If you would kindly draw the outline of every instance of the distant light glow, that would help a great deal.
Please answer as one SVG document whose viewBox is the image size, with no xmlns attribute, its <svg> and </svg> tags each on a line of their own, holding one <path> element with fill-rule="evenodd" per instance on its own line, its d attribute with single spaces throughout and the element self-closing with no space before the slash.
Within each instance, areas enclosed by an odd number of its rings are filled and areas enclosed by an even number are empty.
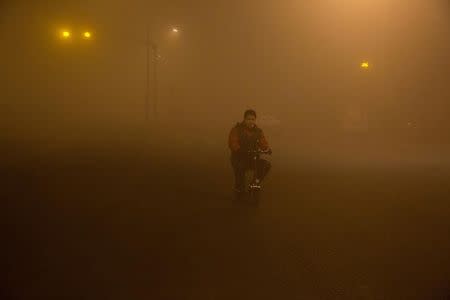
<svg viewBox="0 0 450 300">
<path fill-rule="evenodd" d="M 61 32 L 61 36 L 63 39 L 67 39 L 70 38 L 71 34 L 69 31 L 65 30 Z"/>
<path fill-rule="evenodd" d="M 84 32 L 83 36 L 85 37 L 83 38 L 90 39 L 92 35 L 90 32 Z"/>
<path fill-rule="evenodd" d="M 363 61 L 360 66 L 361 66 L 362 69 L 367 69 L 371 66 L 370 65 L 368 61 Z"/>
<path fill-rule="evenodd" d="M 177 33 L 179 32 L 179 29 L 178 28 L 174 28 L 173 27 L 172 32 Z"/>
</svg>

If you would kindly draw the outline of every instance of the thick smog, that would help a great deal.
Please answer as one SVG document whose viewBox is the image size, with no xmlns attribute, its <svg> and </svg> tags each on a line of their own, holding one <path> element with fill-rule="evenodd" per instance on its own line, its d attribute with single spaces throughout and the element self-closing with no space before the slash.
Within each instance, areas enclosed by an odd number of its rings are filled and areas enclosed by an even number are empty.
<svg viewBox="0 0 450 300">
<path fill-rule="evenodd" d="M 449 0 L 241 1 L 146 1 L 142 0 L 44 1 L 0 1 L 0 154 L 5 242 L 2 299 L 406 299 L 450 299 L 450 205 L 450 4 Z"/>
</svg>

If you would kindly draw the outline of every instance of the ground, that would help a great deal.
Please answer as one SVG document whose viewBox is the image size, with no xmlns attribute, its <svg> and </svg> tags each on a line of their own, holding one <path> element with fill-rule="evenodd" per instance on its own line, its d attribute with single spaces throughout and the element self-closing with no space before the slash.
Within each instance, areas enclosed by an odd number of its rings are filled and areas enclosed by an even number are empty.
<svg viewBox="0 0 450 300">
<path fill-rule="evenodd" d="M 446 299 L 450 269 L 450 205 L 450 168 L 444 164 L 402 162 L 397 164 L 341 163 L 317 162 L 305 155 L 293 162 L 285 160 L 282 149 L 274 149 L 272 172 L 266 181 L 260 205 L 255 206 L 233 201 L 231 172 L 225 148 L 205 145 L 194 152 L 187 147 L 171 154 L 149 144 L 125 147 L 103 143 L 99 146 L 48 148 L 41 152 L 33 150 L 12 151 L 14 145 L 9 147 L 3 164 L 4 244 L 6 258 L 4 299 L 309 299 Z"/>
</svg>

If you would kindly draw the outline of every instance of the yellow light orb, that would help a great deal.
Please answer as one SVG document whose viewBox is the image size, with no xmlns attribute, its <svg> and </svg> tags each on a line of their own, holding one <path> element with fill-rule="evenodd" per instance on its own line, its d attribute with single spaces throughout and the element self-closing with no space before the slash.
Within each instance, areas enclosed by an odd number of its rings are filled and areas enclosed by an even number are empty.
<svg viewBox="0 0 450 300">
<path fill-rule="evenodd" d="M 63 37 L 61 38 L 68 39 L 71 35 L 72 34 L 68 31 L 62 31 L 61 36 Z"/>
<path fill-rule="evenodd" d="M 90 39 L 92 35 L 91 34 L 90 32 L 84 32 L 83 36 L 85 37 L 83 38 Z"/>
<path fill-rule="evenodd" d="M 363 62 L 362 62 L 360 66 L 362 67 L 360 68 L 367 69 L 370 67 L 369 62 L 365 61 Z"/>
<path fill-rule="evenodd" d="M 177 33 L 179 32 L 179 29 L 178 28 L 174 28 L 173 27 L 172 32 Z"/>
</svg>

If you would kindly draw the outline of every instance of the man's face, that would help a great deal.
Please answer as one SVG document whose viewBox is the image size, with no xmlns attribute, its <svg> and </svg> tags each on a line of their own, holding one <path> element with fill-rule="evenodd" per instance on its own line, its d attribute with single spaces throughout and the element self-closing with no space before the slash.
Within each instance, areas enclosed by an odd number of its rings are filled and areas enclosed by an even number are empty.
<svg viewBox="0 0 450 300">
<path fill-rule="evenodd" d="M 244 124 L 249 128 L 253 128 L 255 125 L 256 121 L 256 117 L 252 115 L 248 115 L 244 120 Z"/>
</svg>

